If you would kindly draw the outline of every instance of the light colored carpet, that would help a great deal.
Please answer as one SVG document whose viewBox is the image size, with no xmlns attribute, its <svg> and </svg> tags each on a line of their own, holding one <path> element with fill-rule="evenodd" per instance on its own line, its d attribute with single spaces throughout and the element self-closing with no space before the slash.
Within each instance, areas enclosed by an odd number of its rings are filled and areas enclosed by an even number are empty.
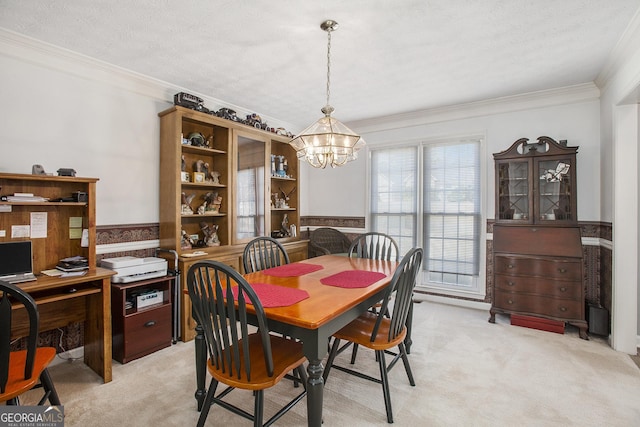
<svg viewBox="0 0 640 427">
<path fill-rule="evenodd" d="M 417 385 L 411 388 L 400 362 L 390 373 L 391 389 L 395 426 L 623 426 L 640 425 L 640 370 L 628 355 L 612 350 L 603 338 L 593 337 L 588 341 L 578 339 L 577 329 L 571 328 L 563 335 L 509 325 L 508 317 L 498 315 L 496 324 L 487 323 L 488 312 L 423 301 L 414 307 L 414 344 L 409 357 Z M 65 408 L 65 426 L 195 426 L 197 415 L 194 398 L 195 372 L 193 364 L 193 343 L 180 343 L 123 366 L 114 361 L 113 382 L 105 384 L 81 362 L 65 362 L 52 367 L 51 372 Z M 324 394 L 324 426 L 387 426 L 381 387 L 332 369 Z M 266 417 L 297 391 L 288 380 L 266 392 Z M 249 426 L 249 422 L 219 407 L 213 406 L 206 425 Z M 304 400 L 275 424 L 282 426 L 306 426 L 306 404 Z M 376 376 L 378 367 L 371 352 L 361 348 L 355 365 Z M 232 395 L 252 410 L 252 395 L 246 392 L 234 391 Z M 349 350 L 337 358 L 343 364 L 348 363 Z"/>
</svg>

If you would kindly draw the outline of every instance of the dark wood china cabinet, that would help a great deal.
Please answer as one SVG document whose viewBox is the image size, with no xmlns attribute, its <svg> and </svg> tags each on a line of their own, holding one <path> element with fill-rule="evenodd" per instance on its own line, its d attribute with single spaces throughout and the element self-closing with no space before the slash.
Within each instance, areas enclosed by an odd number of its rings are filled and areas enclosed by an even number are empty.
<svg viewBox="0 0 640 427">
<path fill-rule="evenodd" d="M 585 296 L 582 275 L 582 249 L 580 229 L 577 222 L 576 185 L 576 156 L 578 147 L 567 147 L 565 142 L 559 143 L 549 137 L 541 136 L 533 144 L 526 138 L 518 139 L 505 151 L 494 154 L 496 182 L 496 218 L 493 230 L 493 297 L 489 321 L 494 324 L 496 313 L 519 314 L 565 322 L 578 327 L 581 338 L 587 339 L 587 323 L 585 319 Z"/>
</svg>

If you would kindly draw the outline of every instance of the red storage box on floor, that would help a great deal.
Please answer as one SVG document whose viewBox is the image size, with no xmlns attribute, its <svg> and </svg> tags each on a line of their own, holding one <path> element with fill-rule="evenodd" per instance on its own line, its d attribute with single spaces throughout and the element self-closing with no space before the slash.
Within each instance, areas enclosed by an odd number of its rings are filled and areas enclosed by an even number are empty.
<svg viewBox="0 0 640 427">
<path fill-rule="evenodd" d="M 515 314 L 511 314 L 511 325 L 526 327 L 540 330 L 564 334 L 565 324 L 564 322 L 535 317 L 533 316 L 527 316 Z"/>
</svg>

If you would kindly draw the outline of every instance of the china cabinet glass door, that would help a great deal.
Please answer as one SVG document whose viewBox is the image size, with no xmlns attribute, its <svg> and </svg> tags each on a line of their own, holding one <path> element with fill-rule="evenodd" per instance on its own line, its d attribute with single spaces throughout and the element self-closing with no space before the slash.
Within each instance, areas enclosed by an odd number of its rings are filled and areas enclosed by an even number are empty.
<svg viewBox="0 0 640 427">
<path fill-rule="evenodd" d="M 573 166 L 571 158 L 553 158 L 551 159 L 541 159 L 535 162 L 535 170 L 537 174 L 538 189 L 537 193 L 536 210 L 536 217 L 538 221 L 574 221 L 577 219 L 572 217 L 574 198 L 572 183 Z"/>
<path fill-rule="evenodd" d="M 530 215 L 530 205 L 531 181 L 529 178 L 529 161 L 506 161 L 498 163 L 497 177 L 498 189 L 498 207 L 497 218 L 501 220 L 510 220 L 525 221 L 529 219 Z"/>
</svg>

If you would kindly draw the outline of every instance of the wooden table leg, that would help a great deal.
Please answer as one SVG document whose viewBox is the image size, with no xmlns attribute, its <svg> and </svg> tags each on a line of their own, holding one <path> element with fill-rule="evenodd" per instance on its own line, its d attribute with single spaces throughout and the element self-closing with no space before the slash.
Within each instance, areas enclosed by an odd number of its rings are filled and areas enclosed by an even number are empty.
<svg viewBox="0 0 640 427">
<path fill-rule="evenodd" d="M 319 427 L 322 425 L 323 391 L 324 386 L 323 375 L 324 368 L 320 359 L 309 360 L 307 370 L 308 374 L 307 389 L 307 406 L 308 426 Z"/>
</svg>

